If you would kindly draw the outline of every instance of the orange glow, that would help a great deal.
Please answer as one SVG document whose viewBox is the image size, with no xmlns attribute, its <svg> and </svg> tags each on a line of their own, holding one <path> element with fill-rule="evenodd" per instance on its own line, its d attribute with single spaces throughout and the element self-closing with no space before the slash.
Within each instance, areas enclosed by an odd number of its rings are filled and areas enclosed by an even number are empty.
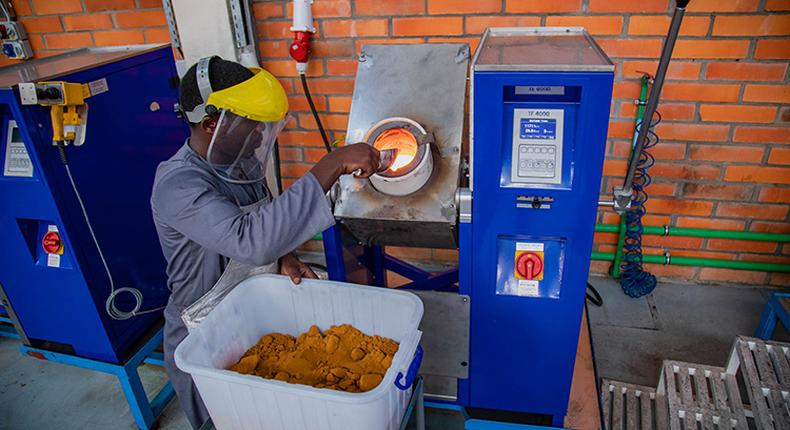
<svg viewBox="0 0 790 430">
<path fill-rule="evenodd" d="M 389 168 L 390 171 L 395 172 L 411 163 L 416 155 L 418 147 L 416 139 L 409 131 L 403 128 L 395 128 L 382 132 L 376 139 L 372 145 L 378 150 L 397 149 L 397 154 L 393 163 Z"/>
</svg>

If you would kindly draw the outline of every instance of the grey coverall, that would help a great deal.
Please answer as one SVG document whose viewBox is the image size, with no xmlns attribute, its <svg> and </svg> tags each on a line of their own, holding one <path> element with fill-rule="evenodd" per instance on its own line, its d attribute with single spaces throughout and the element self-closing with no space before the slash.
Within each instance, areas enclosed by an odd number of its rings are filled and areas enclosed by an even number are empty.
<svg viewBox="0 0 790 430">
<path fill-rule="evenodd" d="M 263 182 L 252 184 L 235 184 L 227 182 L 216 176 L 204 159 L 186 144 L 173 156 L 159 165 L 154 182 L 151 201 L 153 216 L 167 265 L 168 284 L 171 294 L 165 311 L 164 352 L 167 372 L 181 405 L 193 428 L 199 428 L 209 417 L 205 407 L 190 376 L 177 368 L 174 361 L 174 349 L 188 334 L 180 316 L 182 311 L 211 289 L 231 259 L 250 265 L 263 266 L 273 262 L 335 223 L 326 195 L 315 177 L 309 173 L 297 181 L 281 195 L 271 201 Z M 258 202 L 265 198 L 267 202 L 248 214 L 240 208 Z"/>
</svg>

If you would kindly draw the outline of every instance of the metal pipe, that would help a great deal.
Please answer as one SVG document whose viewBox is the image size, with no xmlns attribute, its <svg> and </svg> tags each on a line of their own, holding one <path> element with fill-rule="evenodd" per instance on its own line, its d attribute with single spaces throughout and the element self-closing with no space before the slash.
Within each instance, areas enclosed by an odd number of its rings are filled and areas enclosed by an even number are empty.
<svg viewBox="0 0 790 430">
<path fill-rule="evenodd" d="M 640 155 L 648 137 L 648 131 L 657 107 L 665 76 L 685 11 L 685 6 L 687 2 L 678 1 L 673 16 L 668 34 L 663 46 L 657 70 L 649 97 L 645 112 L 644 118 L 639 129 L 639 133 L 636 144 L 631 155 L 628 172 L 624 181 L 622 189 L 626 191 L 631 190 L 633 180 Z"/>
<path fill-rule="evenodd" d="M 684 228 L 665 226 L 643 226 L 643 234 L 652 235 L 689 237 L 714 238 L 771 242 L 783 243 L 790 242 L 790 234 L 721 230 L 694 228 Z M 595 231 L 598 232 L 617 233 L 621 231 L 620 226 L 613 224 L 596 224 Z"/>
<path fill-rule="evenodd" d="M 787 264 L 729 260 L 707 258 L 689 257 L 672 257 L 661 255 L 643 255 L 643 262 L 651 264 L 674 265 L 685 266 L 706 267 L 721 268 L 739 270 L 746 270 L 790 273 L 790 265 Z M 604 261 L 613 261 L 614 257 L 614 253 L 592 252 L 591 260 Z"/>
<path fill-rule="evenodd" d="M 621 263 L 626 234 L 626 217 L 624 212 L 619 214 L 619 232 L 614 261 L 610 269 L 610 274 L 614 279 L 619 279 L 620 275 Z M 649 75 L 645 73 L 640 80 L 641 84 L 639 99 L 634 102 L 638 105 L 635 121 L 635 129 L 643 121 L 645 110 L 645 105 L 647 100 L 650 80 Z M 633 155 L 634 145 L 636 145 L 637 135 L 633 136 L 631 150 L 629 154 L 630 159 Z"/>
</svg>

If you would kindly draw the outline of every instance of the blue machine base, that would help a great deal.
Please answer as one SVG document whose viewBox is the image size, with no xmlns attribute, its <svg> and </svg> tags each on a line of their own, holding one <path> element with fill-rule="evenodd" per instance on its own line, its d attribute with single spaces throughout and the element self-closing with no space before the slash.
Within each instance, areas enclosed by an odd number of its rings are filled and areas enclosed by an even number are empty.
<svg viewBox="0 0 790 430">
<path fill-rule="evenodd" d="M 776 326 L 777 320 L 781 322 L 786 329 L 790 329 L 790 314 L 787 309 L 783 306 L 782 301 L 790 299 L 790 293 L 773 293 L 765 307 L 761 317 L 759 326 L 755 334 L 755 337 L 767 340 L 771 339 Z"/>
<path fill-rule="evenodd" d="M 154 351 L 163 341 L 163 328 L 161 328 L 124 364 L 115 364 L 44 350 L 23 345 L 19 348 L 22 355 L 72 365 L 78 367 L 114 375 L 118 378 L 127 401 L 138 428 L 145 430 L 153 428 L 157 419 L 174 395 L 174 391 L 169 380 L 149 403 L 137 369 L 143 362 L 164 367 L 164 361 L 161 353 Z M 0 335 L 19 338 L 15 333 L 11 334 L 5 331 L 0 331 Z M 5 318 L 0 318 L 1 322 L 11 322 Z"/>
</svg>

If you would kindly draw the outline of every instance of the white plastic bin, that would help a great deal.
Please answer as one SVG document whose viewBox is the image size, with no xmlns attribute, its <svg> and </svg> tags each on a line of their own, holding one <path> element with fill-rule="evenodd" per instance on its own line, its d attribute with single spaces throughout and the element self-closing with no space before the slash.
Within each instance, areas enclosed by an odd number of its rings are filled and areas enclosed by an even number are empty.
<svg viewBox="0 0 790 430">
<path fill-rule="evenodd" d="M 287 277 L 276 275 L 258 275 L 242 281 L 175 350 L 175 362 L 180 369 L 191 374 L 217 429 L 316 430 L 392 430 L 398 428 L 411 394 L 411 389 L 403 390 L 396 386 L 396 379 L 401 375 L 400 386 L 416 373 L 421 354 L 415 354 L 422 334 L 418 329 L 423 313 L 422 301 L 415 295 L 407 292 L 338 282 L 304 279 L 300 285 L 293 285 Z M 323 330 L 345 322 L 370 335 L 381 335 L 401 343 L 390 367 L 379 386 L 365 393 L 350 393 L 289 383 L 224 370 L 235 362 L 266 333 L 279 332 L 297 336 L 314 324 Z"/>
</svg>

